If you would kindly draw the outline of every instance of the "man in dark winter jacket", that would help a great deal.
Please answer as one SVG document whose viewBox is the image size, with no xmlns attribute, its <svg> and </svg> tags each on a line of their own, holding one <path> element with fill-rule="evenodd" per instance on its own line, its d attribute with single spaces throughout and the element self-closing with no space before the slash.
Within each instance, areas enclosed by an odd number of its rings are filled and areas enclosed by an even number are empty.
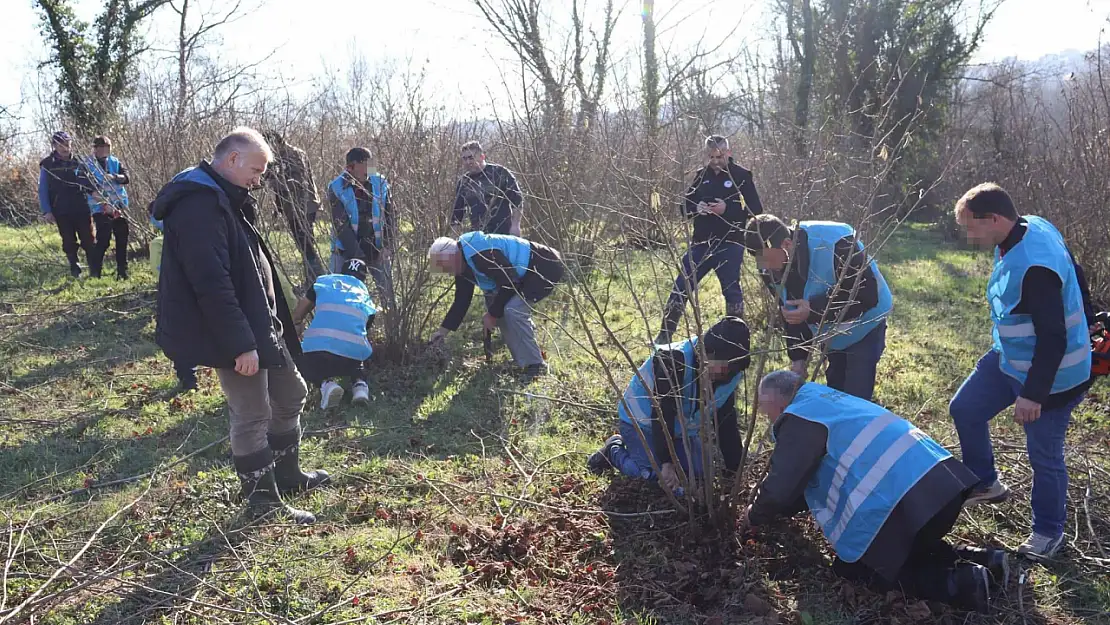
<svg viewBox="0 0 1110 625">
<path fill-rule="evenodd" d="M 807 383 L 798 373 L 784 370 L 770 373 L 759 384 L 759 405 L 771 422 L 775 446 L 768 471 L 753 502 L 740 521 L 755 528 L 808 509 L 836 553 L 833 570 L 843 577 L 871 584 L 882 592 L 900 585 L 907 594 L 986 612 L 989 607 L 991 582 L 1005 587 L 1009 565 L 1004 550 L 953 547 L 945 540 L 978 478 L 949 452 L 910 423 L 878 405 L 816 383 Z"/>
<path fill-rule="evenodd" d="M 523 196 L 517 181 L 511 171 L 501 165 L 487 162 L 483 148 L 478 141 L 469 141 L 461 147 L 461 158 L 465 172 L 458 180 L 455 201 L 452 211 L 452 224 L 461 224 L 468 209 L 472 229 L 489 234 L 511 234 L 520 237 L 523 206 Z"/>
<path fill-rule="evenodd" d="M 40 209 L 46 221 L 57 226 L 62 242 L 62 248 L 67 258 L 72 276 L 77 278 L 82 272 L 78 262 L 78 241 L 85 252 L 87 261 L 91 261 L 95 253 L 91 214 L 86 198 L 87 189 L 79 172 L 81 165 L 72 152 L 70 135 L 63 130 L 52 135 L 52 153 L 40 162 L 40 175 L 38 189 Z"/>
<path fill-rule="evenodd" d="M 744 249 L 742 245 L 745 225 L 749 218 L 762 212 L 762 206 L 750 171 L 739 166 L 733 161 L 727 138 L 715 134 L 705 140 L 707 165 L 697 171 L 682 203 L 682 214 L 694 221 L 691 245 L 682 260 L 682 266 L 666 306 L 661 330 L 655 341 L 656 345 L 668 344 L 676 330 L 690 293 L 711 269 L 716 273 L 725 299 L 727 315 L 743 317 L 743 292 L 739 281 Z"/>
<path fill-rule="evenodd" d="M 217 144 L 212 159 L 180 173 L 157 194 L 152 216 L 164 223 L 164 240 L 158 294 L 156 340 L 170 360 L 215 368 L 229 404 L 231 426 L 230 442 L 244 497 L 253 513 L 279 508 L 299 523 L 314 523 L 314 515 L 283 505 L 281 495 L 322 485 L 329 479 L 325 471 L 302 472 L 299 466 L 300 418 L 308 390 L 293 361 L 300 352 L 296 331 L 271 255 L 255 227 L 256 203 L 247 190 L 258 187 L 272 154 L 264 139 L 253 129 L 239 127 Z"/>
</svg>

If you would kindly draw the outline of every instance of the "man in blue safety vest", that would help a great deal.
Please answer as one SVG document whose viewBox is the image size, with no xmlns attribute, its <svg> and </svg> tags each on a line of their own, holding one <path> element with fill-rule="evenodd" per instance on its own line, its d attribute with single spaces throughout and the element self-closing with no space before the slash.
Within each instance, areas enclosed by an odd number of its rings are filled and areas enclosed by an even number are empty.
<svg viewBox="0 0 1110 625">
<path fill-rule="evenodd" d="M 758 392 L 759 407 L 771 421 L 775 446 L 767 473 L 751 506 L 742 514 L 741 526 L 758 527 L 807 509 L 835 552 L 834 572 L 849 579 L 867 583 L 882 592 L 901 586 L 908 594 L 983 612 L 988 611 L 992 584 L 1005 587 L 1010 567 L 1004 550 L 951 546 L 945 538 L 956 522 L 966 497 L 978 480 L 972 472 L 920 429 L 879 405 L 804 379 L 792 370 L 780 370 L 763 377 Z"/>
<path fill-rule="evenodd" d="M 366 262 L 377 287 L 380 300 L 387 310 L 394 307 L 391 265 L 395 235 L 389 184 L 385 177 L 372 170 L 372 154 L 367 148 L 355 147 L 346 152 L 346 170 L 329 183 L 327 195 L 331 209 L 333 228 L 331 272 L 339 273 L 345 260 L 360 258 Z"/>
<path fill-rule="evenodd" d="M 1068 477 L 1064 454 L 1065 435 L 1074 408 L 1081 402 L 1090 384 L 1091 354 L 1089 327 L 1096 323 L 1082 268 L 1076 263 L 1060 232 L 1049 221 L 1033 215 L 1019 216 L 1007 191 L 990 182 L 972 188 L 956 203 L 955 216 L 971 244 L 994 249 L 995 259 L 986 294 L 993 327 L 993 348 L 982 357 L 950 403 L 950 412 L 959 436 L 964 462 L 983 482 L 967 503 L 996 503 L 1008 498 L 1009 489 L 997 479 L 988 422 L 1006 407 L 1014 405 L 1014 420 L 1025 429 L 1029 459 L 1033 470 L 1031 501 L 1033 522 L 1032 533 L 1018 551 L 1032 558 L 1051 558 L 1061 547 L 1064 539 Z"/>
<path fill-rule="evenodd" d="M 308 313 L 314 311 L 314 316 L 302 339 L 302 356 L 299 362 L 299 369 L 307 382 L 321 387 L 321 409 L 326 411 L 339 405 L 345 390 L 333 379 L 347 377 L 352 381 L 352 402 L 363 406 L 369 402 L 366 366 L 373 352 L 367 332 L 377 312 L 365 283 L 368 268 L 361 259 L 353 258 L 344 264 L 342 273 L 332 273 L 319 276 L 299 302 L 293 313 L 294 322 L 299 325 Z"/>
<path fill-rule="evenodd" d="M 808 354 L 821 343 L 827 343 L 826 383 L 831 387 L 868 400 L 873 397 L 878 362 L 885 348 L 886 320 L 892 309 L 892 294 L 877 265 L 866 252 L 854 229 L 849 224 L 820 221 L 805 221 L 792 228 L 773 215 L 763 214 L 748 221 L 744 247 L 756 257 L 765 285 L 779 297 L 791 369 L 804 374 Z"/>
<path fill-rule="evenodd" d="M 516 365 L 523 368 L 524 376 L 531 378 L 545 374 L 547 370 L 545 359 L 535 337 L 535 328 L 531 315 L 531 306 L 548 296 L 562 279 L 565 268 L 560 254 L 552 248 L 514 236 L 490 234 L 475 231 L 462 234 L 458 240 L 442 236 L 432 243 L 428 253 L 433 271 L 450 274 L 456 277 L 456 288 L 454 301 L 439 329 L 430 338 L 429 344 L 441 343 L 451 331 L 458 329 L 471 303 L 475 286 L 479 287 L 485 296 L 487 311 L 483 319 L 483 326 L 488 332 L 499 326 Z"/>
<path fill-rule="evenodd" d="M 117 278 L 123 280 L 128 278 L 127 248 L 129 233 L 129 224 L 126 213 L 129 203 L 126 186 L 130 181 L 128 172 L 119 159 L 111 154 L 111 141 L 106 135 L 100 135 L 93 139 L 93 155 L 82 162 L 81 174 L 88 190 L 88 205 L 96 228 L 95 245 L 89 260 L 91 277 L 100 277 L 104 258 L 113 237 L 116 245 L 115 253 Z"/>
<path fill-rule="evenodd" d="M 697 348 L 698 336 L 661 347 L 637 369 L 618 406 L 619 432 L 606 440 L 602 448 L 587 458 L 587 468 L 599 476 L 611 467 L 630 477 L 645 479 L 657 479 L 673 492 L 680 493 L 681 483 L 676 466 L 681 465 L 686 476 L 699 477 L 704 472 L 700 428 L 717 424 L 717 439 L 727 471 L 736 471 L 743 454 L 736 413 L 736 389 L 750 363 L 750 335 L 747 325 L 738 317 L 725 317 L 708 330 L 701 341 L 707 360 L 702 364 Z M 707 406 L 700 381 L 705 370 L 711 385 L 712 406 Z M 660 470 L 657 476 L 651 461 L 652 456 Z"/>
</svg>

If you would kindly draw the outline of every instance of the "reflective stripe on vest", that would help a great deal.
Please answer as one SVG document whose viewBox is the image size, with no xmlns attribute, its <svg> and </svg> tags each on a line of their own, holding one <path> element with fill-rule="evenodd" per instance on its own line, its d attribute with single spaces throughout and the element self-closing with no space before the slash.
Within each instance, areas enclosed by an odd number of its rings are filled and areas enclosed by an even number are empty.
<svg viewBox="0 0 1110 625">
<path fill-rule="evenodd" d="M 369 316 L 377 312 L 366 285 L 356 278 L 343 274 L 328 274 L 318 277 L 313 287 L 316 294 L 315 314 L 309 328 L 305 331 L 301 349 L 306 352 L 327 352 L 354 360 L 363 361 L 369 358 L 373 351 L 366 334 L 366 326 Z"/>
<path fill-rule="evenodd" d="M 120 209 L 126 209 L 129 205 L 127 190 L 124 186 L 107 180 L 104 174 L 118 175 L 120 170 L 120 162 L 115 156 L 108 156 L 106 160 L 106 168 L 101 168 L 96 158 L 90 156 L 85 159 L 85 168 L 93 177 L 99 196 L 110 205 Z M 86 194 L 88 205 L 93 213 L 105 212 L 100 203 L 94 200 L 93 194 Z"/>
<path fill-rule="evenodd" d="M 650 441 L 650 433 L 653 410 L 652 395 L 655 391 L 654 354 L 642 364 L 630 382 L 618 407 L 618 415 L 623 422 L 631 423 L 634 418 Z M 678 436 L 682 434 L 682 421 L 685 420 L 685 430 L 688 437 L 695 436 L 699 431 L 702 418 L 700 397 L 697 393 L 695 358 L 695 348 L 698 338 L 692 337 L 686 340 L 670 344 L 662 349 L 680 351 L 684 358 L 685 372 L 681 390 L 681 401 L 679 405 L 683 419 L 676 419 L 674 435 Z M 714 410 L 721 410 L 727 401 L 743 378 L 742 371 L 727 382 L 716 386 L 713 394 Z"/>
<path fill-rule="evenodd" d="M 495 249 L 501 251 L 508 260 L 512 264 L 517 280 L 523 279 L 529 269 L 531 258 L 531 245 L 529 241 L 516 236 L 508 235 L 489 234 L 475 231 L 465 233 L 458 238 L 466 262 L 474 273 L 476 283 L 484 292 L 491 293 L 497 291 L 497 283 L 490 277 L 478 270 L 473 260 L 474 256 L 488 250 Z"/>
<path fill-rule="evenodd" d="M 910 423 L 878 405 L 815 383 L 806 383 L 783 412 L 826 426 L 828 434 L 826 453 L 805 491 L 805 498 L 816 522 L 840 558 L 854 563 L 865 553 L 894 508 L 914 485 L 937 464 L 951 457 L 950 453 Z"/>
<path fill-rule="evenodd" d="M 388 182 L 379 174 L 374 174 L 369 177 L 370 186 L 372 222 L 375 246 L 381 249 L 383 240 L 382 231 L 383 226 L 382 209 L 388 194 Z M 341 202 L 357 238 L 359 223 L 359 217 L 358 204 L 354 186 L 351 182 L 352 178 L 344 172 L 329 184 L 329 188 Z M 338 235 L 333 233 L 332 243 L 335 250 L 344 251 Z"/>
<path fill-rule="evenodd" d="M 837 282 L 839 276 L 835 268 L 835 245 L 840 239 L 856 234 L 852 227 L 844 223 L 819 221 L 808 221 L 798 224 L 807 234 L 809 257 L 809 265 L 803 296 L 807 300 L 826 294 Z M 823 325 L 808 324 L 815 337 L 830 336 L 829 348 L 833 350 L 843 350 L 860 341 L 879 324 L 892 311 L 892 296 L 889 287 L 874 260 L 870 260 L 869 265 L 878 283 L 878 303 L 859 318 L 836 323 L 836 315 L 830 315 Z M 857 248 L 863 253 L 863 244 L 857 240 Z M 852 280 L 847 280 L 849 289 L 853 287 Z"/>
<path fill-rule="evenodd" d="M 1032 364 L 1036 338 L 1031 316 L 1012 312 L 1022 299 L 1022 283 L 1029 268 L 1036 266 L 1050 270 L 1061 279 L 1067 341 L 1065 353 L 1057 369 L 1051 389 L 1053 394 L 1071 389 L 1087 381 L 1090 374 L 1090 341 L 1082 297 L 1073 261 L 1062 235 L 1051 223 L 1037 216 L 1025 216 L 1026 232 L 1020 241 L 1003 256 L 996 250 L 995 264 L 987 288 L 987 297 L 994 326 L 992 332 L 995 350 L 1000 354 L 1000 370 L 1024 384 Z"/>
</svg>

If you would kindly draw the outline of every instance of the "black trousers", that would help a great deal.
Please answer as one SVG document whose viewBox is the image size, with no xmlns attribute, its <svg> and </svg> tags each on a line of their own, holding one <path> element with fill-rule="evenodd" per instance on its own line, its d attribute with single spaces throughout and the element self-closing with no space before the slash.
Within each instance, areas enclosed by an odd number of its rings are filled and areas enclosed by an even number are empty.
<svg viewBox="0 0 1110 625">
<path fill-rule="evenodd" d="M 123 216 L 113 219 L 109 214 L 97 213 L 92 216 L 96 227 L 96 235 L 94 251 L 89 260 L 90 272 L 95 278 L 100 275 L 104 259 L 113 236 L 115 240 L 115 257 L 117 274 L 122 276 L 127 274 L 127 249 L 129 234 L 129 221 Z"/>
<path fill-rule="evenodd" d="M 81 248 L 85 251 L 87 259 L 91 266 L 95 253 L 94 249 L 95 243 L 92 231 L 91 219 L 88 213 L 78 214 L 54 214 L 55 220 L 62 242 L 62 249 L 70 265 L 74 266 L 78 264 L 78 240 Z"/>
<path fill-rule="evenodd" d="M 353 383 L 367 381 L 366 366 L 367 361 L 359 361 L 327 352 L 304 352 L 298 362 L 298 369 L 305 380 L 311 384 L 318 386 L 329 379 L 347 377 Z"/>
<path fill-rule="evenodd" d="M 946 538 L 958 519 L 965 497 L 960 495 L 947 504 L 918 530 L 910 549 L 909 555 L 898 574 L 896 581 L 892 583 L 860 562 L 849 563 L 837 558 L 833 564 L 834 571 L 840 576 L 850 580 L 867 584 L 879 592 L 886 592 L 900 586 L 905 593 L 922 599 L 949 602 L 955 598 L 949 583 L 950 573 L 962 556 L 960 550 L 951 545 Z"/>
</svg>

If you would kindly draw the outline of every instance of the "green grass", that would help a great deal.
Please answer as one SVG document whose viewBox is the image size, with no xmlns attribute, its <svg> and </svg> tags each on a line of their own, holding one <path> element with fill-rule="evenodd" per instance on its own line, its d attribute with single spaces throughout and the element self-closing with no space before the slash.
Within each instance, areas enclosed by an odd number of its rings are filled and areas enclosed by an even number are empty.
<svg viewBox="0 0 1110 625">
<path fill-rule="evenodd" d="M 1073 546 L 1060 564 L 1028 567 L 1029 584 L 998 600 L 999 614 L 987 619 L 870 593 L 839 581 L 827 570 L 828 548 L 804 518 L 787 521 L 750 539 L 683 517 L 654 486 L 585 473 L 584 458 L 612 430 L 615 393 L 587 340 L 567 286 L 542 305 L 537 322 L 555 374 L 526 387 L 515 379 L 503 347 L 491 367 L 482 360 L 477 309 L 452 341 L 448 362 L 374 367 L 370 408 L 323 415 L 311 402 L 304 416 L 306 466 L 327 468 L 337 476 L 334 487 L 301 497 L 296 504 L 317 512 L 320 523 L 307 529 L 276 522 L 242 527 L 226 442 L 212 445 L 227 434 L 226 406 L 213 374 L 203 373 L 200 392 L 175 398 L 173 369 L 153 343 L 153 280 L 144 262 L 134 263 L 131 282 L 68 279 L 50 229 L 0 229 L 0 319 L 0 506 L 6 520 L 4 610 L 20 604 L 91 540 L 89 548 L 47 588 L 34 612 L 42 623 L 251 623 L 295 621 L 319 614 L 317 622 L 568 623 L 721 623 L 772 622 L 830 623 L 932 620 L 947 622 L 1110 622 L 1109 565 L 1092 539 L 1085 504 L 1095 533 L 1107 542 L 1109 454 L 1105 392 L 1100 386 L 1077 412 L 1071 438 Z M 886 246 L 880 260 L 897 302 L 879 375 L 878 400 L 954 448 L 946 403 L 989 342 L 989 322 L 981 298 L 989 262 L 986 256 L 946 246 L 928 230 L 906 228 Z M 590 289 L 617 341 L 606 338 L 595 312 L 586 310 L 587 324 L 620 385 L 632 374 L 619 345 L 639 364 L 672 277 L 666 262 L 638 251 L 632 259 L 616 253 L 575 289 Z M 956 531 L 959 538 L 1016 547 L 1028 532 L 1028 502 L 1020 495 L 1007 505 L 965 513 Z M 1003 476 L 1025 493 L 1029 473 L 1020 430 L 1003 415 L 994 422 Z M 708 277 L 701 302 L 711 318 L 724 310 L 713 276 Z M 756 283 L 745 276 L 752 324 L 765 317 Z M 599 514 L 601 509 L 623 513 L 664 511 L 652 516 L 620 517 Z M 152 472 L 154 476 L 104 488 L 96 485 Z M 126 511 L 97 531 L 107 518 L 130 504 Z"/>
</svg>

